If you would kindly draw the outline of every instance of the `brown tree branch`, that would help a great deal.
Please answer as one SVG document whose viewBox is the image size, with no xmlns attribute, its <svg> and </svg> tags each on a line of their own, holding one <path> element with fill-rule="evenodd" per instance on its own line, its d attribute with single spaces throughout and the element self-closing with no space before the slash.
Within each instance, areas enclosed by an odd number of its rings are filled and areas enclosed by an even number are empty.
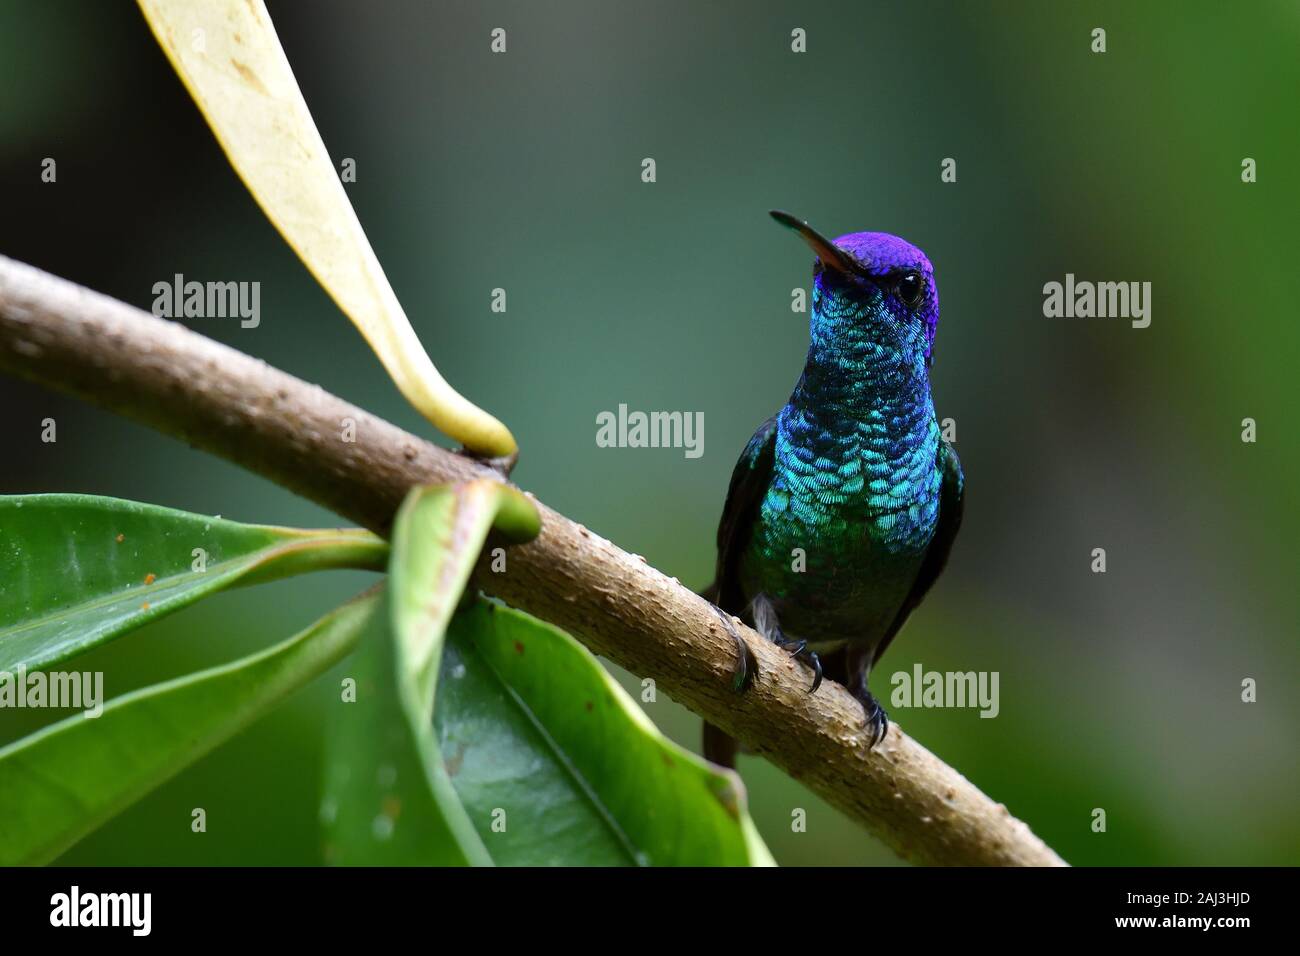
<svg viewBox="0 0 1300 956">
<path fill-rule="evenodd" d="M 496 574 L 481 565 L 477 580 L 483 590 L 567 630 L 595 652 L 656 683 L 660 689 L 761 754 L 857 821 L 906 859 L 929 864 L 1064 865 L 1057 855 L 1003 807 L 895 726 L 876 751 L 867 752 L 861 707 L 846 690 L 828 681 L 814 696 L 807 693 L 811 674 L 787 654 L 736 622 L 759 662 L 758 678 L 744 696 L 728 690 L 736 649 L 712 607 L 693 592 L 582 526 L 539 504 L 544 530 L 534 542 L 510 550 L 507 572 Z M 485 464 L 445 451 L 311 385 L 171 322 L 0 256 L 0 370 L 79 396 L 233 461 L 379 533 L 385 533 L 407 490 L 416 485 L 464 480 L 493 473 Z M 340 440 L 346 418 L 356 421 L 355 443 Z"/>
</svg>

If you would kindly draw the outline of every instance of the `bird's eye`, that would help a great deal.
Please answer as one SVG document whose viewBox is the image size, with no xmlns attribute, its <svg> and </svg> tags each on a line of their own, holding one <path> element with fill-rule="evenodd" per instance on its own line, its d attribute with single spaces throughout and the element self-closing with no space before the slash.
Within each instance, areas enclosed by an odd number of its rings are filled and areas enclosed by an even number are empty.
<svg viewBox="0 0 1300 956">
<path fill-rule="evenodd" d="M 907 272 L 900 277 L 895 287 L 896 294 L 907 307 L 913 308 L 920 303 L 924 289 L 924 282 L 918 272 Z"/>
</svg>

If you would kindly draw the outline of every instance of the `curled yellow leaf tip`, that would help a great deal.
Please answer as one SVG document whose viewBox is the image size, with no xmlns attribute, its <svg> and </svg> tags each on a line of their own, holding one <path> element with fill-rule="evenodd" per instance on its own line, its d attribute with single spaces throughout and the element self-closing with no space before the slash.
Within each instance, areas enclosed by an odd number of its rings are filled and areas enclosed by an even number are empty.
<svg viewBox="0 0 1300 956">
<path fill-rule="evenodd" d="M 518 452 L 515 440 L 504 424 L 463 397 L 444 380 L 425 351 L 395 295 L 354 212 L 304 100 L 262 0 L 137 0 L 150 28 L 215 135 L 229 161 L 274 226 L 329 295 L 358 328 L 407 400 L 437 428 L 483 458 L 506 458 Z"/>
</svg>

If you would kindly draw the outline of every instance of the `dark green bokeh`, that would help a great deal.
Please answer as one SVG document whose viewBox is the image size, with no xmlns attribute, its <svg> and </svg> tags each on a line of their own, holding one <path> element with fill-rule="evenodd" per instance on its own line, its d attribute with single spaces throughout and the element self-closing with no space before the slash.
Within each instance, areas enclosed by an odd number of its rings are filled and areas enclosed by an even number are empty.
<svg viewBox="0 0 1300 956">
<path fill-rule="evenodd" d="M 783 206 L 831 233 L 890 230 L 922 246 L 935 261 L 943 308 L 933 378 L 940 417 L 954 417 L 969 486 L 966 521 L 948 572 L 887 657 L 877 681 L 909 668 L 1000 671 L 1002 713 L 993 721 L 955 710 L 894 711 L 900 723 L 1078 864 L 1294 863 L 1300 846 L 1295 749 L 1297 465 L 1295 434 L 1297 133 L 1300 22 L 1294 4 L 729 4 L 273 3 L 271 13 L 332 157 L 357 159 L 358 181 L 346 188 L 397 292 L 444 375 L 511 426 L 524 452 L 515 478 L 546 502 L 694 587 L 711 576 L 713 533 L 731 465 L 754 426 L 785 400 L 802 364 L 807 324 L 789 311 L 790 290 L 809 281 L 808 251 L 764 214 Z M 190 319 L 190 325 L 425 434 L 360 339 L 248 198 L 132 5 L 12 0 L 0 8 L 0 251 L 147 308 L 153 283 L 173 276 L 262 282 L 262 326 Z M 68 863 L 315 863 L 321 728 L 339 685 L 334 674 L 69 852 Z M 249 521 L 330 525 L 332 516 L 263 480 L 120 419 L 41 389 L 2 380 L 3 490 L 107 493 Z M 333 574 L 223 596 L 93 654 L 80 667 L 104 670 L 112 694 L 279 641 L 366 584 L 368 575 Z M 893 855 L 765 762 L 741 761 L 758 826 L 782 863 L 888 863 Z M 1070 272 L 1084 279 L 1153 282 L 1153 324 L 1044 318 L 1041 286 Z M 595 415 L 618 406 L 705 412 L 705 454 L 595 447 Z M 674 738 L 695 746 L 699 719 L 661 698 L 648 712 Z M 0 742 L 49 717 L 3 712 Z M 510 52 L 491 55 L 488 32 L 506 27 Z M 1259 681 L 1259 703 L 1239 702 L 1244 677 Z M 38 181 L 45 156 L 58 161 L 57 185 Z M 790 53 L 792 28 L 808 30 L 808 53 Z M 958 160 L 958 183 L 940 183 L 942 158 Z M 1259 443 L 1239 441 L 1246 416 L 1259 420 Z M 43 418 L 58 420 L 58 444 L 40 443 Z M 808 809 L 808 833 L 791 833 L 792 808 Z M 194 806 L 207 809 L 208 833 L 189 832 Z M 1089 572 L 1094 547 L 1107 548 L 1108 573 Z M 1093 27 L 1106 28 L 1108 53 L 1089 52 Z M 1259 182 L 1241 183 L 1242 158 L 1258 160 Z M 508 290 L 508 313 L 488 309 L 494 287 Z M 657 160 L 658 183 L 640 182 L 642 158 Z M 1089 829 L 1096 807 L 1107 810 L 1107 833 Z"/>
</svg>

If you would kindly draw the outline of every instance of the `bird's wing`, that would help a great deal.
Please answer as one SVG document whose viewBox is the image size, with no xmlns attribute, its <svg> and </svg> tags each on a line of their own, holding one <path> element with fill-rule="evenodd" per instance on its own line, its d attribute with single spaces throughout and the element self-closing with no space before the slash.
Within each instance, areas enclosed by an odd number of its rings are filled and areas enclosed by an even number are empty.
<svg viewBox="0 0 1300 956">
<path fill-rule="evenodd" d="M 773 469 L 777 419 L 775 415 L 763 422 L 752 436 L 734 467 L 717 534 L 717 562 L 714 582 L 700 594 L 726 612 L 744 617 L 748 600 L 741 589 L 739 579 L 739 563 L 753 530 L 760 506 L 769 484 Z M 715 764 L 734 769 L 738 750 L 737 742 L 720 729 L 705 721 L 703 732 L 703 754 Z"/>
<path fill-rule="evenodd" d="M 715 582 L 703 594 L 728 613 L 741 614 L 747 601 L 741 590 L 738 578 L 739 562 L 753 529 L 761 501 L 767 490 L 773 470 L 775 437 L 778 417 L 774 415 L 759 426 L 749 441 L 734 468 L 717 534 L 717 560 Z"/>
<path fill-rule="evenodd" d="M 872 661 L 873 666 L 881 657 L 912 611 L 919 605 L 946 565 L 953 543 L 961 524 L 964 506 L 964 476 L 957 454 L 946 440 L 941 440 L 936 462 L 942 473 L 938 519 L 934 535 L 928 547 L 913 585 L 886 634 L 875 649 Z"/>
</svg>

